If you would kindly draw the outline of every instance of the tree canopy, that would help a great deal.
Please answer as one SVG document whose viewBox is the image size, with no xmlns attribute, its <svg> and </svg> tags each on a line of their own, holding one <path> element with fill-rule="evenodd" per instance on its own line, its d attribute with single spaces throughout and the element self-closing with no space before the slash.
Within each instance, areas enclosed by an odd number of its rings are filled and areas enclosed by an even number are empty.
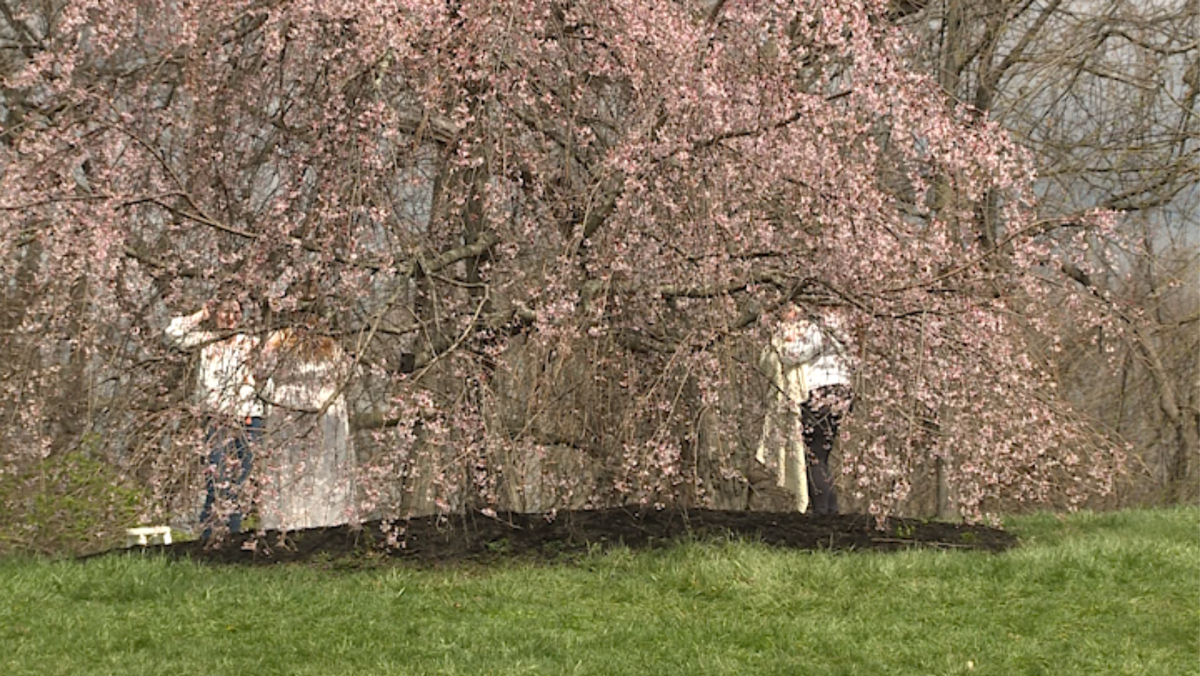
<svg viewBox="0 0 1200 676">
<path fill-rule="evenodd" d="M 1104 322 L 1089 306 L 1047 291 L 1048 273 L 1088 262 L 1062 233 L 1111 230 L 1107 217 L 1038 218 L 1030 157 L 981 109 L 949 100 L 936 79 L 920 72 L 915 42 L 889 19 L 889 3 L 858 0 L 700 3 L 639 0 L 386 2 L 80 1 L 8 17 L 9 40 L 21 46 L 6 57 L 0 189 L 0 256 L 6 276 L 0 331 L 0 448 L 9 467 L 90 442 L 168 497 L 180 492 L 192 432 L 187 359 L 160 340 L 166 320 L 214 298 L 238 298 L 251 311 L 248 332 L 296 325 L 341 339 L 356 367 L 344 386 L 355 402 L 357 429 L 375 444 L 361 468 L 366 507 L 385 512 L 416 503 L 395 491 L 419 492 L 441 508 L 718 501 L 748 465 L 745 439 L 758 433 L 765 396 L 755 359 L 783 305 L 838 306 L 847 316 L 859 384 L 858 427 L 842 450 L 845 479 L 872 513 L 886 514 L 909 495 L 913 467 L 937 457 L 965 514 L 978 516 L 993 499 L 1080 499 L 1109 486 L 1120 456 L 1058 394 L 1048 358 L 1058 346 L 1054 320 L 1069 312 L 1081 326 Z M 558 477 L 532 502 L 524 475 L 574 463 L 597 467 L 589 481 Z"/>
</svg>

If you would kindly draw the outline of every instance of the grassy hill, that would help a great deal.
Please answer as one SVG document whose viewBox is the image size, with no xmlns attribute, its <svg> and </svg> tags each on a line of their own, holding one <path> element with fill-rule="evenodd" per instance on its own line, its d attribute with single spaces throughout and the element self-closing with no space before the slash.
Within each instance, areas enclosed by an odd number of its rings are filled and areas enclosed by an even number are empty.
<svg viewBox="0 0 1200 676">
<path fill-rule="evenodd" d="M 1020 537 L 1021 546 L 1001 554 L 964 551 L 913 550 L 888 553 L 838 553 L 782 550 L 743 541 L 694 542 L 656 551 L 599 551 L 557 564 L 522 560 L 421 569 L 403 565 L 352 566 L 336 559 L 303 566 L 211 566 L 138 555 L 67 561 L 15 558 L 0 560 L 0 674 L 321 674 L 688 674 L 1052 674 L 1056 676 L 1108 674 L 1200 675 L 1200 508 L 1176 508 L 1103 514 L 1037 515 L 1009 519 L 1004 525 Z"/>
</svg>

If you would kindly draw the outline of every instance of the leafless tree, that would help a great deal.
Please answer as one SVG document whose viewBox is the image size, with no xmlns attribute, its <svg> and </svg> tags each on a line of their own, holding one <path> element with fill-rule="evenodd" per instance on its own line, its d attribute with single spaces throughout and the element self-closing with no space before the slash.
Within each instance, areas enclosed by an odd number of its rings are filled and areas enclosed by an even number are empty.
<svg viewBox="0 0 1200 676">
<path fill-rule="evenodd" d="M 1195 0 L 939 0 L 895 3 L 894 17 L 921 35 L 924 56 L 950 98 L 1007 127 L 1034 154 L 1039 173 L 1042 214 L 1061 242 L 1082 242 L 1090 255 L 1047 271 L 1046 283 L 1084 287 L 1098 311 L 1113 314 L 1121 329 L 1106 335 L 1076 335 L 1076 340 L 1052 355 L 1069 395 L 1133 447 L 1129 500 L 1195 498 L 1200 450 L 1200 329 L 1200 297 L 1197 293 L 1197 259 L 1200 242 L 1200 47 L 1200 3 Z M 1122 243 L 1070 228 L 1079 216 L 1095 209 L 1114 210 Z M 981 241 L 1000 244 L 1006 235 L 993 203 L 985 206 L 975 221 Z"/>
</svg>

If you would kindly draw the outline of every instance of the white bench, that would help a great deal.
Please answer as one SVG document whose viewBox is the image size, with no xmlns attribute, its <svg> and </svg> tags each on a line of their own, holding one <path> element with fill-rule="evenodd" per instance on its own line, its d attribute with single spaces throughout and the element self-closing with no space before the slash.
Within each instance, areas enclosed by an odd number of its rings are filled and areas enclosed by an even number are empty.
<svg viewBox="0 0 1200 676">
<path fill-rule="evenodd" d="M 169 526 L 151 526 L 147 527 L 127 528 L 127 538 L 126 545 L 130 547 L 135 545 L 146 546 L 149 544 L 160 544 L 168 545 L 172 544 L 171 530 Z"/>
</svg>

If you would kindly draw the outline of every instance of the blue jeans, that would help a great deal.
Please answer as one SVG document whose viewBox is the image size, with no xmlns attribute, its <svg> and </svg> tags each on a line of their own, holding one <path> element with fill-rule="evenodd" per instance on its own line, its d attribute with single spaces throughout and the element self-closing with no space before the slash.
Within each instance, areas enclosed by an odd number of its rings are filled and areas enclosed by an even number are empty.
<svg viewBox="0 0 1200 676">
<path fill-rule="evenodd" d="M 250 473 L 253 459 L 253 446 L 261 442 L 263 434 L 263 420 L 260 416 L 239 420 L 231 420 L 213 417 L 206 422 L 206 444 L 210 450 L 208 461 L 206 484 L 207 494 L 199 519 L 204 528 L 202 539 L 211 538 L 212 527 L 209 522 L 217 498 L 231 501 L 235 507 L 228 519 L 229 530 L 233 534 L 240 533 L 242 517 L 241 491 Z"/>
</svg>

